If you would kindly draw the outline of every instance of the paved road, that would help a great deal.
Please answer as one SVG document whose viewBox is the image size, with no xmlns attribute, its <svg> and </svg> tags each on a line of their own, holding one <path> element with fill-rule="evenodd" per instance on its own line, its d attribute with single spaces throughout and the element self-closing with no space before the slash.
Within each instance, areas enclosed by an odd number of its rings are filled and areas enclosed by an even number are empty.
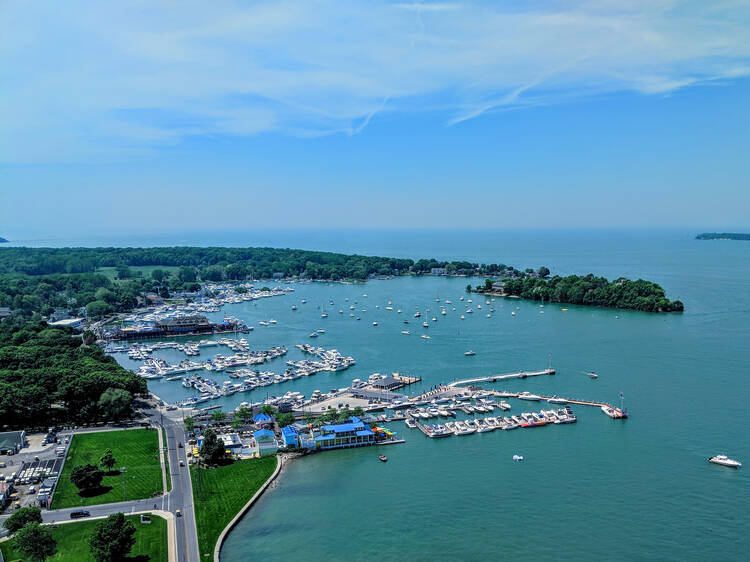
<svg viewBox="0 0 750 562">
<path fill-rule="evenodd" d="M 193 505 L 192 486 L 186 455 L 186 449 L 178 447 L 178 443 L 186 444 L 186 436 L 182 420 L 170 412 L 173 417 L 163 416 L 156 410 L 151 410 L 146 413 L 157 428 L 162 422 L 165 430 L 167 453 L 172 486 L 172 490 L 166 495 L 154 498 L 91 506 L 52 510 L 43 510 L 42 514 L 44 523 L 51 523 L 70 520 L 70 512 L 82 509 L 89 511 L 91 517 L 104 516 L 119 512 L 128 513 L 158 509 L 175 513 L 179 510 L 183 516 L 175 518 L 175 524 L 178 562 L 196 562 L 200 561 Z M 0 517 L 0 522 L 11 514 Z M 186 466 L 179 466 L 180 459 Z"/>
</svg>

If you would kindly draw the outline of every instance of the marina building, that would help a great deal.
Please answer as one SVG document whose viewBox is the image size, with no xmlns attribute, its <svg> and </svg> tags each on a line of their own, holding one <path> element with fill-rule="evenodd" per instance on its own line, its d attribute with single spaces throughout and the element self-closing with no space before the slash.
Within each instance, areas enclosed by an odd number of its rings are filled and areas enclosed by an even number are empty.
<svg viewBox="0 0 750 562">
<path fill-rule="evenodd" d="M 357 417 L 353 417 L 346 423 L 325 425 L 317 430 L 313 430 L 313 439 L 315 444 L 315 448 L 321 450 L 339 448 L 346 448 L 371 445 L 375 443 L 375 433 L 369 428 L 370 427 Z"/>
<path fill-rule="evenodd" d="M 448 273 L 447 272 L 446 268 L 431 268 L 431 272 L 430 270 L 431 275 L 445 275 Z"/>
</svg>

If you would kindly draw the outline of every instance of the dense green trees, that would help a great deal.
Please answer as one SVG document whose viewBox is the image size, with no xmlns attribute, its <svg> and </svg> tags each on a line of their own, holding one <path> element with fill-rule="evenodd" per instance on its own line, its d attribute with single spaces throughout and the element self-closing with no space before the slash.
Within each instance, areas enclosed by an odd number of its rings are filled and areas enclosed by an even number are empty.
<svg viewBox="0 0 750 562">
<path fill-rule="evenodd" d="M 126 559 L 136 541 L 135 537 L 136 529 L 133 523 L 125 518 L 124 514 L 120 512 L 111 515 L 99 523 L 89 540 L 89 544 L 92 556 L 99 562 L 119 562 Z"/>
<path fill-rule="evenodd" d="M 19 509 L 3 522 L 3 526 L 12 534 L 15 533 L 27 524 L 33 522 L 42 523 L 41 509 L 37 507 L 24 507 Z"/>
<path fill-rule="evenodd" d="M 56 542 L 52 536 L 51 529 L 43 526 L 36 522 L 29 522 L 14 535 L 14 548 L 24 555 L 24 559 L 33 562 L 43 561 L 56 553 Z"/>
<path fill-rule="evenodd" d="M 117 421 L 129 416 L 132 412 L 132 407 L 133 397 L 131 393 L 124 389 L 118 388 L 107 388 L 101 395 L 97 403 L 103 416 L 107 419 Z"/>
<path fill-rule="evenodd" d="M 653 312 L 662 312 L 683 311 L 684 305 L 680 300 L 672 301 L 666 298 L 663 288 L 652 282 L 641 280 L 632 281 L 624 278 L 620 278 L 610 282 L 605 278 L 591 275 L 583 276 L 572 275 L 565 277 L 556 276 L 546 280 L 541 278 L 529 277 L 521 279 L 504 279 L 504 289 L 507 294 L 529 299 L 542 301 L 621 308 Z"/>
<path fill-rule="evenodd" d="M 200 454 L 205 463 L 210 464 L 216 464 L 226 460 L 227 456 L 225 447 L 222 441 L 218 439 L 216 432 L 214 430 L 209 428 L 204 431 Z"/>
<path fill-rule="evenodd" d="M 108 389 L 120 389 L 127 392 L 131 397 L 145 394 L 147 390 L 145 380 L 120 366 L 113 358 L 108 356 L 97 346 L 83 346 L 80 338 L 73 337 L 68 330 L 50 327 L 43 323 L 23 323 L 6 320 L 0 323 L 0 418 L 2 424 L 14 427 L 36 426 L 75 421 L 91 422 L 106 417 L 99 400 Z"/>
<path fill-rule="evenodd" d="M 116 460 L 112 453 L 111 449 L 107 449 L 104 454 L 100 460 L 100 464 L 110 472 L 116 463 Z"/>
<path fill-rule="evenodd" d="M 78 465 L 74 467 L 71 473 L 70 480 L 81 492 L 95 490 L 99 488 L 105 475 L 106 474 L 95 465 L 91 464 L 87 464 L 85 465 Z"/>
</svg>

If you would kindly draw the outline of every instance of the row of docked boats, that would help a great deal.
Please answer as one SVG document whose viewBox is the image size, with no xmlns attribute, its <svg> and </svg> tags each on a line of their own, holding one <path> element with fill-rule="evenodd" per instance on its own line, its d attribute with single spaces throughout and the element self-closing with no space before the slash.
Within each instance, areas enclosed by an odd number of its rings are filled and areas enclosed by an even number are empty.
<svg viewBox="0 0 750 562">
<path fill-rule="evenodd" d="M 489 417 L 452 421 L 436 425 L 422 424 L 414 419 L 406 419 L 406 425 L 411 428 L 418 428 L 427 436 L 433 438 L 446 437 L 452 435 L 466 435 L 474 433 L 483 433 L 498 430 L 510 430 L 521 428 L 539 427 L 550 424 L 568 424 L 577 422 L 577 418 L 569 406 L 558 410 L 549 409 L 536 412 L 530 412 L 504 417 Z"/>
</svg>

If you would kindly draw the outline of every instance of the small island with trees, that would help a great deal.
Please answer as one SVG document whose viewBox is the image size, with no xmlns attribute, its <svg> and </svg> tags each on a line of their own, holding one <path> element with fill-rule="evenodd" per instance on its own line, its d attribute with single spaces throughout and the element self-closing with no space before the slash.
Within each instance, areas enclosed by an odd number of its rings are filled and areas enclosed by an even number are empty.
<svg viewBox="0 0 750 562">
<path fill-rule="evenodd" d="M 750 240 L 750 233 L 701 233 L 696 236 L 696 240 Z"/>
<path fill-rule="evenodd" d="M 0 243 L 8 243 L 8 240 L 2 237 L 0 237 Z"/>
<path fill-rule="evenodd" d="M 549 272 L 548 268 L 540 268 L 535 277 L 529 276 L 522 278 L 494 280 L 487 279 L 484 285 L 477 286 L 474 291 L 486 294 L 495 294 L 547 302 L 617 308 L 651 312 L 684 312 L 684 304 L 678 300 L 670 301 L 665 295 L 664 289 L 655 283 L 639 279 L 634 281 L 622 277 L 611 282 L 603 277 L 597 277 L 591 274 L 584 276 L 571 275 L 566 277 L 556 276 L 548 278 Z"/>
</svg>

